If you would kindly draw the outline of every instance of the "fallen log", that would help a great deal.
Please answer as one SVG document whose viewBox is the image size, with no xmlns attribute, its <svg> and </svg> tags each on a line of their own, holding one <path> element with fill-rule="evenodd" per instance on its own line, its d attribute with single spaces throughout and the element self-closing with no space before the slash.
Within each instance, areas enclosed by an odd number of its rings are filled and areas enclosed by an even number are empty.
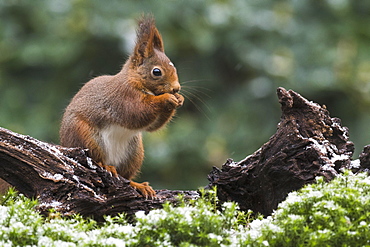
<svg viewBox="0 0 370 247">
<path fill-rule="evenodd" d="M 165 201 L 177 202 L 177 194 L 183 194 L 186 199 L 194 199 L 198 198 L 198 193 L 191 191 L 177 191 L 159 190 L 155 199 L 148 199 L 143 197 L 134 188 L 129 185 L 129 180 L 122 177 L 114 177 L 104 169 L 97 165 L 86 155 L 87 150 L 79 148 L 67 148 L 39 141 L 31 137 L 22 135 L 0 128 L 0 177 L 12 185 L 21 193 L 30 198 L 37 198 L 41 204 L 37 208 L 43 213 L 47 213 L 52 207 L 62 215 L 66 216 L 78 213 L 84 216 L 89 216 L 101 221 L 104 215 L 115 215 L 124 212 L 130 216 L 138 211 L 147 211 L 160 208 Z"/>
<path fill-rule="evenodd" d="M 289 192 L 299 189 L 306 184 L 314 182 L 316 176 L 323 176 L 328 181 L 334 178 L 342 168 L 352 168 L 360 163 L 351 161 L 354 149 L 353 143 L 349 141 L 347 128 L 341 126 L 340 119 L 330 117 L 329 112 L 323 107 L 307 100 L 294 91 L 279 88 L 277 92 L 282 111 L 281 119 L 276 132 L 269 141 L 253 154 L 239 162 L 235 162 L 230 159 L 220 169 L 215 167 L 208 176 L 210 182 L 207 187 L 217 186 L 217 191 L 220 201 L 237 201 L 242 210 L 252 210 L 268 216 L 276 208 L 279 202 L 283 201 Z M 22 135 L 0 128 L 0 177 L 15 187 L 18 191 L 31 198 L 37 198 L 40 203 L 39 210 L 43 213 L 47 213 L 49 209 L 53 208 L 62 215 L 69 215 L 78 213 L 84 216 L 91 216 L 98 220 L 102 219 L 104 215 L 116 215 L 123 212 L 129 215 L 142 210 L 147 212 L 153 209 L 160 208 L 165 201 L 176 202 L 178 194 L 183 194 L 186 199 L 197 199 L 200 195 L 195 191 L 175 191 L 163 190 L 157 191 L 157 197 L 153 199 L 144 197 L 129 185 L 129 181 L 121 177 L 112 177 L 110 173 L 95 164 L 87 155 L 87 151 L 79 148 L 65 148 L 60 146 L 39 141 L 31 137 Z M 365 169 L 370 166 L 370 147 L 365 149 L 360 159 Z M 357 166 L 356 170 L 362 170 L 361 166 Z"/>
</svg>

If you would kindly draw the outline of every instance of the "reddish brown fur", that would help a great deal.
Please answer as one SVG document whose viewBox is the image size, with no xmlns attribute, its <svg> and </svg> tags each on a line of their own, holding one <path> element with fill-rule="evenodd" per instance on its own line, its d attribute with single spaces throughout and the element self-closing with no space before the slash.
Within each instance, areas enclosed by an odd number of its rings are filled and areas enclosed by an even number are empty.
<svg viewBox="0 0 370 247">
<path fill-rule="evenodd" d="M 104 158 L 104 154 L 96 140 L 90 136 L 94 136 L 94 130 L 92 126 L 87 122 L 76 117 L 76 118 L 72 120 L 69 124 L 70 126 L 69 131 L 65 132 L 65 134 L 61 136 L 61 143 L 67 143 L 72 147 L 83 147 L 89 149 L 89 153 L 92 158 L 97 162 L 103 162 Z"/>
<path fill-rule="evenodd" d="M 74 97 L 64 113 L 60 131 L 61 144 L 68 147 L 79 147 L 88 148 L 93 159 L 104 166 L 115 165 L 119 174 L 126 178 L 131 179 L 139 170 L 142 164 L 144 153 L 140 131 L 154 131 L 164 126 L 175 115 L 175 110 L 183 104 L 184 98 L 178 93 L 180 89 L 176 69 L 164 53 L 163 41 L 154 23 L 154 18 L 142 18 L 139 22 L 136 45 L 133 53 L 129 58 L 119 73 L 113 76 L 100 76 L 86 83 Z M 109 158 L 104 147 L 104 130 L 110 126 L 117 126 L 127 132 L 129 145 L 125 162 L 121 164 L 105 164 Z M 155 193 L 147 183 L 139 186 L 133 181 L 132 185 L 141 190 L 144 195 L 152 197 Z M 154 67 L 162 71 L 162 76 L 156 76 L 153 72 Z"/>
</svg>

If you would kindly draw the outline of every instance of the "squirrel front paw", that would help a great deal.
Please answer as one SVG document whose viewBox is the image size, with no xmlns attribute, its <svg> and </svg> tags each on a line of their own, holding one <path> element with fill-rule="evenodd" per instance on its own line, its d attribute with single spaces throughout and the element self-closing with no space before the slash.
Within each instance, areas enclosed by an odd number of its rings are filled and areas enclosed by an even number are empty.
<svg viewBox="0 0 370 247">
<path fill-rule="evenodd" d="M 181 95 L 177 93 L 174 94 L 174 95 L 177 99 L 178 101 L 178 105 L 175 107 L 177 108 L 181 107 L 183 105 L 184 101 L 184 97 Z"/>
<path fill-rule="evenodd" d="M 168 98 L 166 100 L 166 106 L 168 111 L 171 111 L 181 106 L 182 106 L 184 98 L 180 94 L 174 93 L 176 94 L 167 94 L 169 93 L 165 94 Z"/>
</svg>

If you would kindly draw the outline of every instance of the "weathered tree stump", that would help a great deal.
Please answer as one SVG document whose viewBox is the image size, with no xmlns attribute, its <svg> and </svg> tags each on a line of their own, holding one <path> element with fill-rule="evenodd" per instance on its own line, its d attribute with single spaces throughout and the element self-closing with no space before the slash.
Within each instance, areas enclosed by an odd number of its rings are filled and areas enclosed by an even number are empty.
<svg viewBox="0 0 370 247">
<path fill-rule="evenodd" d="M 210 183 L 208 187 L 217 186 L 219 201 L 237 201 L 242 210 L 252 210 L 266 215 L 270 214 L 287 195 L 291 191 L 299 189 L 306 184 L 314 182 L 316 176 L 324 176 L 328 181 L 332 179 L 340 172 L 341 168 L 350 168 L 359 161 L 351 163 L 354 147 L 353 143 L 349 141 L 348 128 L 342 127 L 339 118 L 331 118 L 328 111 L 323 107 L 309 101 L 293 91 L 278 88 L 278 96 L 282 111 L 281 119 L 276 133 L 260 149 L 240 162 L 235 162 L 230 159 L 220 169 L 214 168 L 208 176 Z M 167 190 L 157 191 L 157 197 L 153 199 L 143 197 L 129 185 L 129 181 L 121 177 L 112 177 L 110 173 L 95 164 L 86 154 L 86 150 L 78 148 L 67 148 L 39 141 L 31 137 L 22 135 L 0 128 L 0 177 L 12 185 L 20 192 L 28 197 L 37 198 L 40 203 L 39 210 L 44 213 L 53 208 L 62 215 L 69 215 L 78 213 L 84 216 L 91 216 L 98 220 L 102 219 L 104 215 L 116 215 L 123 212 L 129 215 L 141 210 L 147 211 L 161 207 L 165 201 L 177 202 L 177 194 L 182 194 L 189 199 L 196 199 L 200 195 L 195 191 L 171 191 Z M 362 166 L 358 166 L 356 170 L 363 170 L 370 167 L 370 147 L 365 148 L 360 158 Z"/>
<path fill-rule="evenodd" d="M 258 212 L 268 216 L 277 206 L 279 202 L 283 201 L 289 192 L 300 189 L 303 185 L 314 182 L 316 176 L 323 176 L 329 181 L 337 175 L 341 168 L 350 168 L 354 147 L 353 143 L 348 140 L 348 129 L 341 126 L 340 119 L 330 117 L 327 109 L 305 99 L 294 91 L 278 88 L 277 92 L 282 111 L 281 119 L 276 133 L 271 137 L 269 141 L 253 154 L 238 162 L 229 160 L 223 165 L 222 169 L 214 168 L 209 176 L 210 186 L 218 186 L 218 196 L 221 201 L 236 201 L 244 211 L 249 209 Z"/>
</svg>

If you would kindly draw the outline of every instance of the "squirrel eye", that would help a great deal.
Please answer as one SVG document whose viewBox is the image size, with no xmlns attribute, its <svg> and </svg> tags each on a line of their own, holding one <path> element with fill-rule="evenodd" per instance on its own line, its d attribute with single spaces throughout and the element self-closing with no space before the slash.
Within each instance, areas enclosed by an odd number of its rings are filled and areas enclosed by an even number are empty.
<svg viewBox="0 0 370 247">
<path fill-rule="evenodd" d="M 161 70 L 158 68 L 154 68 L 152 71 L 152 75 L 156 77 L 163 75 L 162 74 Z"/>
</svg>

